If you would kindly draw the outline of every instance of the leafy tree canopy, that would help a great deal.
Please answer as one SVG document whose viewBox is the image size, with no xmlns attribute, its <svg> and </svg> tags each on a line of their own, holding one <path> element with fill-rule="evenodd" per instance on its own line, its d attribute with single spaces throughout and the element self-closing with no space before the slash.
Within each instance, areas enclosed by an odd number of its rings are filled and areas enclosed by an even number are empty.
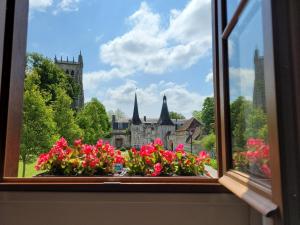
<svg viewBox="0 0 300 225">
<path fill-rule="evenodd" d="M 20 158 L 23 163 L 23 177 L 25 174 L 25 164 L 34 160 L 38 154 L 48 151 L 51 146 L 58 138 L 56 124 L 54 121 L 54 116 L 53 111 L 51 107 L 46 105 L 46 101 L 35 82 L 39 80 L 37 73 L 33 72 L 28 74 L 25 79 L 25 87 L 23 109 L 23 116 L 22 133 L 20 151 Z"/>
<path fill-rule="evenodd" d="M 170 113 L 169 111 L 170 118 L 173 119 L 185 119 L 185 116 L 180 113 L 175 112 L 171 111 Z"/>
<path fill-rule="evenodd" d="M 92 98 L 91 102 L 86 103 L 83 109 L 78 113 L 77 118 L 77 122 L 79 126 L 83 131 L 83 137 L 85 142 L 90 144 L 94 144 L 100 138 L 102 138 L 109 137 L 110 133 L 110 128 L 111 128 L 110 124 L 105 108 L 102 103 L 95 98 Z"/>
<path fill-rule="evenodd" d="M 215 119 L 214 110 L 214 97 L 207 97 L 204 101 L 201 113 L 201 120 L 204 125 L 204 131 L 206 134 L 210 134 L 210 133 L 214 132 Z"/>
<path fill-rule="evenodd" d="M 27 55 L 27 72 L 31 72 L 34 71 L 38 74 L 40 78 L 40 82 L 37 84 L 40 88 L 41 92 L 50 94 L 51 98 L 47 100 L 47 104 L 51 103 L 51 102 L 56 100 L 56 88 L 60 88 L 64 89 L 69 96 L 70 96 L 72 100 L 76 96 L 78 96 L 80 90 L 78 84 L 76 84 L 71 76 L 67 74 L 61 69 L 53 63 L 53 62 L 42 55 L 37 53 L 31 53 Z"/>
<path fill-rule="evenodd" d="M 76 123 L 74 115 L 74 111 L 71 108 L 72 99 L 66 94 L 66 91 L 61 88 L 57 88 L 56 93 L 56 99 L 53 103 L 54 117 L 54 121 L 55 121 L 57 125 L 58 133 L 63 137 L 70 143 L 71 143 L 76 139 L 81 138 L 82 134 L 82 131 Z"/>
</svg>

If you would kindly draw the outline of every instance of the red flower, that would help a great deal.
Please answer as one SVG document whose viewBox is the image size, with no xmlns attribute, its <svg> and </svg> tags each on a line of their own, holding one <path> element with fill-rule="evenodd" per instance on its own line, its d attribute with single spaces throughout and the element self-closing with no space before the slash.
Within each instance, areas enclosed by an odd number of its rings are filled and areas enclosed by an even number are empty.
<svg viewBox="0 0 300 225">
<path fill-rule="evenodd" d="M 82 140 L 80 139 L 78 139 L 74 141 L 74 146 L 76 147 L 80 147 L 82 144 Z"/>
<path fill-rule="evenodd" d="M 176 146 L 176 151 L 183 151 L 184 149 L 184 145 L 182 144 L 178 144 L 177 148 Z"/>
<path fill-rule="evenodd" d="M 262 139 L 258 139 L 250 138 L 247 140 L 247 144 L 249 147 L 254 146 L 258 146 L 264 144 L 264 141 Z"/>
<path fill-rule="evenodd" d="M 265 158 L 269 158 L 270 150 L 268 145 L 263 145 L 261 150 L 262 154 L 262 157 Z"/>
<path fill-rule="evenodd" d="M 200 151 L 197 159 L 200 161 L 202 161 L 209 158 L 210 157 L 208 153 L 207 152 L 203 150 L 204 151 Z"/>
<path fill-rule="evenodd" d="M 154 141 L 154 145 L 163 146 L 163 143 L 161 139 L 160 138 L 156 138 Z"/>
<path fill-rule="evenodd" d="M 166 160 L 167 161 L 169 162 L 167 163 L 171 163 L 173 160 L 175 156 L 173 152 L 171 151 L 162 151 L 163 158 L 164 157 Z"/>
<path fill-rule="evenodd" d="M 260 168 L 260 169 L 266 177 L 271 178 L 271 170 L 267 164 L 263 164 Z"/>
<path fill-rule="evenodd" d="M 150 175 L 153 176 L 159 176 L 163 168 L 160 163 L 156 163 L 154 166 L 154 172 Z"/>
<path fill-rule="evenodd" d="M 62 137 L 61 139 L 56 142 L 56 146 L 60 148 L 66 148 L 68 145 L 67 141 Z"/>
<path fill-rule="evenodd" d="M 84 145 L 82 150 L 84 154 L 88 155 L 92 153 L 93 147 L 90 145 Z"/>
<path fill-rule="evenodd" d="M 160 173 L 163 168 L 160 163 L 156 163 L 154 166 L 154 170 L 156 173 Z"/>
<path fill-rule="evenodd" d="M 97 142 L 96 146 L 97 148 L 101 148 L 103 144 L 103 140 L 101 139 L 100 138 Z"/>
<path fill-rule="evenodd" d="M 116 155 L 115 156 L 115 163 L 123 164 L 124 162 L 125 161 L 123 156 L 122 156 L 120 151 L 118 150 Z"/>
</svg>

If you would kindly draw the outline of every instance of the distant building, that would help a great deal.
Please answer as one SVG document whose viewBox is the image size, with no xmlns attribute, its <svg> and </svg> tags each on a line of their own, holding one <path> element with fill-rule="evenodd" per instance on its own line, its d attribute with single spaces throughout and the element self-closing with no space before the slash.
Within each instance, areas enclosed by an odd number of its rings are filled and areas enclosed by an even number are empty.
<svg viewBox="0 0 300 225">
<path fill-rule="evenodd" d="M 197 140 L 201 138 L 203 135 L 203 131 L 202 129 L 203 125 L 195 118 L 193 117 L 188 120 L 180 127 L 176 130 L 176 145 L 181 144 L 179 143 L 184 144 L 186 150 L 189 151 L 191 150 L 191 141 Z"/>
<path fill-rule="evenodd" d="M 144 116 L 142 120 L 139 115 L 137 96 L 135 95 L 133 111 L 133 115 L 131 119 L 124 119 L 117 121 L 114 115 L 112 117 L 112 136 L 111 143 L 118 148 L 124 147 L 126 148 L 133 147 L 140 148 L 142 145 L 153 142 L 156 138 L 160 138 L 164 143 L 164 149 L 174 150 L 178 143 L 182 143 L 186 145 L 189 140 L 187 129 L 195 128 L 194 131 L 193 139 L 202 135 L 202 131 L 201 124 L 194 117 L 188 120 L 184 119 L 170 119 L 167 102 L 167 97 L 164 95 L 163 100 L 160 116 L 158 119 L 147 118 Z"/>
<path fill-rule="evenodd" d="M 265 111 L 266 111 L 266 107 L 265 90 L 265 86 L 264 67 L 264 56 L 260 56 L 259 53 L 259 52 L 257 48 L 254 53 L 254 61 L 255 77 L 254 81 L 253 100 L 253 104 L 255 107 L 259 107 Z"/>
<path fill-rule="evenodd" d="M 78 57 L 78 61 L 74 61 L 74 56 L 72 60 L 68 60 L 68 56 L 66 60 L 63 60 L 62 57 L 58 60 L 55 55 L 54 62 L 55 64 L 65 71 L 66 74 L 70 75 L 77 84 L 78 84 L 79 88 L 79 94 L 73 100 L 72 108 L 76 110 L 77 110 L 83 107 L 84 103 L 84 99 L 83 84 L 82 80 L 83 70 L 83 58 L 81 52 L 80 53 Z"/>
<path fill-rule="evenodd" d="M 147 121 L 145 117 L 143 122 L 139 117 L 138 106 L 137 101 L 137 97 L 135 94 L 134 108 L 133 115 L 131 123 L 131 145 L 134 146 L 139 147 L 145 144 L 152 142 L 157 138 L 160 138 L 164 143 L 165 149 L 173 149 L 173 144 L 175 137 L 175 125 L 171 119 L 169 113 L 167 103 L 167 99 L 165 95 L 163 98 L 163 102 L 160 116 L 157 121 Z"/>
</svg>

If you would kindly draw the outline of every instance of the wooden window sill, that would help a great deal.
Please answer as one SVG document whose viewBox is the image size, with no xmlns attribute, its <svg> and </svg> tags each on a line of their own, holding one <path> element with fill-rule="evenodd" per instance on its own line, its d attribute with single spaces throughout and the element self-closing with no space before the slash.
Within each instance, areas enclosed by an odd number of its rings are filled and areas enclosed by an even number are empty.
<svg viewBox="0 0 300 225">
<path fill-rule="evenodd" d="M 220 184 L 221 184 L 237 196 L 242 199 L 252 207 L 265 216 L 269 217 L 275 214 L 278 210 L 278 206 L 271 201 L 271 190 L 265 186 L 261 184 L 256 183 L 248 177 L 242 176 L 239 172 L 228 171 L 224 176 L 219 179 Z"/>
<path fill-rule="evenodd" d="M 123 192 L 146 192 L 179 193 L 228 193 L 229 191 L 221 185 L 219 184 L 217 179 L 210 179 L 194 177 L 35 177 L 33 178 L 4 178 L 0 184 L 0 191 L 76 191 Z"/>
</svg>

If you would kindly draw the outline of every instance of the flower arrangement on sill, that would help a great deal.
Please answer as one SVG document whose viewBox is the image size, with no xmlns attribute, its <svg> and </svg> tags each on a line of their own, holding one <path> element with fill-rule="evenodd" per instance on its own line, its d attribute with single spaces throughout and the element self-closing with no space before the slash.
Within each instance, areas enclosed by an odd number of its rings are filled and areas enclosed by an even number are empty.
<svg viewBox="0 0 300 225">
<path fill-rule="evenodd" d="M 35 169 L 45 171 L 40 175 L 71 176 L 103 176 L 116 175 L 145 176 L 192 176 L 207 175 L 205 169 L 205 165 L 210 163 L 209 154 L 205 151 L 201 151 L 198 156 L 185 152 L 183 144 L 179 144 L 175 151 L 164 150 L 162 141 L 157 139 L 152 143 L 145 145 L 138 151 L 134 148 L 122 153 L 120 150 L 115 150 L 113 146 L 100 140 L 94 145 L 83 144 L 81 140 L 75 140 L 73 147 L 69 146 L 66 139 L 62 138 L 55 143 L 48 153 L 43 153 L 38 157 Z"/>
<path fill-rule="evenodd" d="M 243 151 L 236 151 L 233 155 L 233 160 L 234 168 L 241 171 L 250 173 L 263 178 L 271 178 L 270 161 L 270 152 L 269 145 L 265 144 L 265 142 L 261 139 L 248 138 L 245 148 Z"/>
</svg>

